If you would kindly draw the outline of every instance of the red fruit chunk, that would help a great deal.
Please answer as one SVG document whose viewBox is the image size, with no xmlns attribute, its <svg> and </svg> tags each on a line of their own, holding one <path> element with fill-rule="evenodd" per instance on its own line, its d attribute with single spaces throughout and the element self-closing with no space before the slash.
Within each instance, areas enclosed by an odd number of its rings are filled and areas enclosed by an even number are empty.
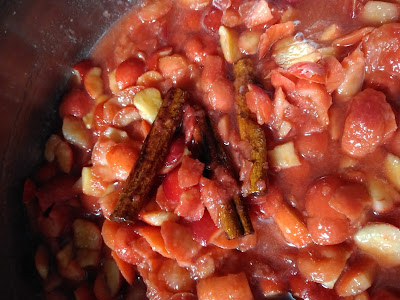
<svg viewBox="0 0 400 300">
<path fill-rule="evenodd" d="M 74 187 L 76 180 L 73 176 L 60 176 L 55 178 L 37 190 L 36 195 L 39 200 L 39 205 L 42 211 L 46 211 L 50 206 L 56 203 L 64 202 L 76 196 L 77 192 Z"/>
<path fill-rule="evenodd" d="M 75 64 L 73 68 L 75 72 L 79 75 L 80 78 L 83 82 L 84 77 L 88 71 L 94 67 L 95 66 L 93 62 L 90 60 L 83 60 Z"/>
<path fill-rule="evenodd" d="M 388 94 L 389 98 L 395 100 L 400 100 L 400 86 L 398 83 L 400 79 L 400 71 L 398 67 L 400 60 L 400 51 L 398 51 L 400 42 L 400 23 L 393 23 L 383 25 L 377 29 L 374 30 L 364 38 L 363 44 L 363 48 L 366 60 L 366 69 L 365 80 L 369 86 L 383 91 Z"/>
<path fill-rule="evenodd" d="M 178 182 L 180 187 L 182 188 L 186 188 L 194 186 L 198 184 L 202 175 L 204 168 L 204 163 L 201 162 L 196 159 L 191 158 L 188 156 L 184 156 L 182 162 L 182 163 L 178 171 Z"/>
<path fill-rule="evenodd" d="M 307 218 L 307 227 L 312 238 L 315 243 L 322 245 L 334 245 L 339 244 L 346 240 L 350 235 L 349 221 L 346 219 L 322 218 L 315 217 Z"/>
<path fill-rule="evenodd" d="M 168 173 L 164 179 L 162 184 L 165 196 L 170 202 L 178 204 L 180 200 L 180 198 L 185 189 L 181 187 L 180 186 L 178 182 L 179 170 L 179 168 L 175 168 L 175 169 Z"/>
<path fill-rule="evenodd" d="M 163 164 L 164 166 L 161 172 L 162 173 L 167 172 L 175 167 L 180 162 L 184 152 L 185 148 L 185 141 L 183 137 L 180 137 L 175 140 L 171 144 L 169 152 Z"/>
<path fill-rule="evenodd" d="M 106 159 L 108 164 L 115 173 L 117 179 L 122 180 L 126 180 L 134 166 L 135 163 L 138 158 L 138 154 L 136 149 L 127 143 L 121 143 L 116 145 L 112 146 L 106 155 Z"/>
<path fill-rule="evenodd" d="M 209 31 L 214 33 L 218 31 L 218 30 L 221 25 L 221 19 L 223 12 L 220 10 L 210 7 L 209 9 L 205 11 L 203 17 L 202 22 L 204 27 Z"/>
<path fill-rule="evenodd" d="M 391 107 L 387 102 L 384 94 L 372 89 L 366 89 L 355 96 L 352 101 L 349 114 L 346 119 L 344 129 L 342 140 L 342 150 L 348 154 L 357 157 L 362 157 L 374 151 L 382 144 L 389 139 L 397 128 L 395 116 Z"/>
<path fill-rule="evenodd" d="M 135 232 L 133 227 L 120 227 L 117 232 L 114 238 L 114 250 L 117 255 L 123 260 L 128 263 L 133 264 L 137 264 L 141 262 L 141 258 L 134 249 L 135 243 L 139 237 Z"/>
<path fill-rule="evenodd" d="M 74 243 L 75 247 L 80 248 L 95 250 L 100 250 L 102 246 L 102 239 L 100 229 L 93 223 L 87 220 L 81 219 L 76 219 L 73 223 L 72 228 L 73 226 L 74 238 Z"/>
<path fill-rule="evenodd" d="M 130 58 L 119 65 L 116 70 L 115 77 L 117 83 L 120 90 L 122 90 L 128 87 L 135 85 L 137 80 L 139 76 L 143 74 L 145 70 L 145 63 L 141 60 L 137 58 Z"/>
<path fill-rule="evenodd" d="M 63 99 L 60 105 L 59 109 L 59 113 L 62 118 L 70 115 L 76 117 L 81 118 L 88 114 L 91 110 L 94 104 L 93 100 L 84 90 L 76 89 L 68 93 Z"/>
<path fill-rule="evenodd" d="M 70 206 L 64 205 L 55 205 L 51 210 L 48 217 L 39 218 L 39 226 L 41 231 L 45 236 L 50 237 L 58 237 L 65 230 L 71 219 L 71 210 Z"/>
<path fill-rule="evenodd" d="M 106 218 L 103 224 L 101 233 L 105 244 L 111 249 L 113 250 L 115 247 L 115 239 L 118 231 L 121 226 L 119 223 L 114 222 L 107 219 Z"/>
<path fill-rule="evenodd" d="M 200 191 L 198 186 L 194 186 L 184 191 L 180 197 L 180 201 L 176 208 L 174 212 L 179 216 L 183 217 L 187 220 L 193 221 L 201 219 L 204 213 L 204 205 L 201 200 L 201 196 Z"/>
<path fill-rule="evenodd" d="M 249 90 L 246 94 L 246 101 L 247 105 L 251 112 L 252 112 L 257 116 L 257 120 L 258 124 L 262 125 L 271 121 L 273 116 L 272 117 L 273 105 L 271 99 L 263 89 L 253 84 L 248 85 Z"/>
<path fill-rule="evenodd" d="M 197 285 L 197 291 L 199 300 L 229 299 L 234 299 L 249 300 L 253 299 L 253 295 L 252 295 L 248 281 L 244 273 L 237 274 L 229 274 L 225 276 L 217 277 L 211 277 L 204 279 L 200 280 Z"/>
<path fill-rule="evenodd" d="M 203 216 L 200 220 L 191 222 L 190 221 L 189 225 L 192 230 L 193 235 L 194 239 L 203 245 L 207 245 L 211 237 L 218 229 L 215 225 L 208 212 L 209 211 L 205 211 Z"/>
<path fill-rule="evenodd" d="M 135 280 L 135 276 L 136 274 L 134 266 L 130 264 L 119 258 L 119 256 L 113 251 L 112 250 L 111 254 L 115 261 L 122 275 L 129 284 L 132 285 Z"/>
</svg>

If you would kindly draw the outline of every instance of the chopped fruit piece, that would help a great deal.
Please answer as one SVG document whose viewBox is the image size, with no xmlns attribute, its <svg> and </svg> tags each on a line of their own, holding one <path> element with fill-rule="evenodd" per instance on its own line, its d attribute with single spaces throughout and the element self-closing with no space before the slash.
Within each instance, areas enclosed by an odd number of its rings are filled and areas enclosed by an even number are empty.
<svg viewBox="0 0 400 300">
<path fill-rule="evenodd" d="M 45 150 L 44 155 L 47 161 L 50 162 L 54 161 L 55 157 L 55 150 L 57 146 L 62 140 L 58 135 L 54 134 L 52 134 L 48 139 L 45 146 Z"/>
<path fill-rule="evenodd" d="M 115 262 L 112 258 L 108 258 L 103 262 L 103 266 L 102 270 L 98 273 L 94 283 L 94 294 L 98 300 L 106 300 L 114 298 L 118 293 L 121 287 L 122 281 L 122 277 L 117 266 Z"/>
<path fill-rule="evenodd" d="M 296 36 L 294 37 L 287 37 L 280 40 L 275 43 L 273 47 L 273 52 L 272 56 L 278 65 L 284 68 L 288 68 L 296 63 L 301 62 L 316 62 L 320 60 L 322 56 L 312 45 L 312 44 Z"/>
<path fill-rule="evenodd" d="M 248 281 L 244 273 L 240 273 L 238 274 L 229 274 L 225 276 L 219 277 L 211 277 L 204 279 L 200 280 L 197 285 L 197 291 L 199 300 L 229 299 L 234 299 L 249 300 L 254 299 L 250 289 Z M 225 288 L 229 286 L 231 288 Z"/>
<path fill-rule="evenodd" d="M 137 93 L 134 97 L 134 104 L 138 110 L 141 117 L 147 121 L 151 124 L 153 123 L 161 106 L 162 102 L 161 94 L 157 89 L 153 88 L 148 88 L 144 90 Z"/>
<path fill-rule="evenodd" d="M 309 248 L 301 249 L 298 256 L 297 264 L 301 274 L 311 281 L 319 283 L 328 288 L 332 288 L 342 272 L 345 268 L 346 262 L 350 255 L 350 251 L 343 246 L 338 245 L 336 246 L 316 246 Z"/>
<path fill-rule="evenodd" d="M 59 113 L 62 118 L 69 116 L 73 116 L 78 118 L 82 118 L 90 112 L 93 107 L 94 102 L 84 90 L 76 89 L 68 93 L 63 99 L 60 105 L 59 109 Z"/>
<path fill-rule="evenodd" d="M 146 223 L 153 226 L 162 226 L 162 224 L 166 221 L 176 221 L 178 217 L 177 216 L 177 215 L 173 213 L 160 210 L 161 211 L 156 211 L 142 212 L 139 214 L 139 218 Z"/>
<path fill-rule="evenodd" d="M 101 256 L 101 252 L 100 250 L 96 250 L 81 248 L 83 249 L 77 249 L 76 252 L 76 259 L 78 263 L 82 268 L 91 267 L 96 267 L 99 265 Z"/>
<path fill-rule="evenodd" d="M 382 213 L 390 211 L 394 207 L 395 203 L 400 202 L 400 195 L 389 183 L 382 179 L 375 177 L 370 177 L 367 182 L 367 186 L 372 202 L 372 207 L 375 212 Z"/>
<path fill-rule="evenodd" d="M 191 274 L 187 269 L 180 266 L 178 264 L 175 260 L 169 260 L 164 260 L 158 272 L 158 279 L 165 283 L 168 289 L 174 292 L 189 292 L 194 291 L 195 281 L 191 278 Z"/>
<path fill-rule="evenodd" d="M 238 44 L 239 48 L 244 54 L 251 55 L 256 54 L 258 49 L 258 45 L 260 40 L 261 32 L 255 31 L 244 31 L 246 32 L 241 33 L 238 40 Z"/>
<path fill-rule="evenodd" d="M 258 48 L 258 54 L 259 58 L 264 57 L 270 50 L 273 45 L 279 40 L 293 35 L 295 28 L 294 22 L 289 21 L 284 23 L 275 24 L 269 27 L 260 37 Z"/>
<path fill-rule="evenodd" d="M 307 227 L 313 240 L 316 244 L 323 245 L 334 245 L 339 244 L 346 240 L 350 235 L 350 225 L 348 219 L 323 218 L 313 217 L 307 218 Z"/>
<path fill-rule="evenodd" d="M 82 219 L 76 219 L 73 223 L 74 241 L 74 245 L 78 248 L 88 249 L 95 250 L 100 250 L 102 246 L 102 239 L 100 229 L 93 223 L 89 221 Z"/>
<path fill-rule="evenodd" d="M 368 1 L 364 6 L 361 13 L 360 17 L 363 22 L 369 25 L 377 25 L 386 23 L 390 23 L 399 21 L 400 17 L 400 7 L 398 4 L 394 3 L 379 1 Z"/>
<path fill-rule="evenodd" d="M 163 256 L 168 258 L 172 258 L 171 254 L 167 251 L 163 237 L 161 233 L 161 229 L 157 227 L 149 226 L 145 226 L 138 229 L 138 234 L 145 238 L 145 239 L 149 244 L 153 250 L 159 253 Z"/>
<path fill-rule="evenodd" d="M 172 1 L 170 0 L 148 0 L 150 1 L 146 1 L 146 5 L 140 8 L 139 12 L 138 10 L 138 15 L 140 19 L 144 22 L 148 22 L 150 23 L 154 22 L 165 15 L 171 10 L 172 6 Z"/>
<path fill-rule="evenodd" d="M 337 24 L 332 24 L 326 28 L 324 32 L 320 35 L 319 40 L 319 41 L 323 42 L 330 41 L 336 38 L 341 34 L 340 29 Z"/>
<path fill-rule="evenodd" d="M 120 258 L 119 257 L 113 250 L 111 253 L 111 254 L 115 261 L 122 275 L 129 284 L 131 285 L 134 283 L 136 274 L 134 266 L 126 262 Z"/>
<path fill-rule="evenodd" d="M 242 55 L 239 48 L 238 43 L 238 39 L 239 37 L 236 31 L 235 31 L 230 28 L 223 26 L 222 25 L 219 29 L 220 42 L 222 50 L 223 53 L 226 61 L 230 63 L 234 63 L 238 61 L 241 57 Z"/>
<path fill-rule="evenodd" d="M 267 1 L 263 0 L 259 0 L 258 2 L 254 4 L 252 8 L 248 11 L 244 21 L 246 26 L 250 28 L 260 25 L 264 25 L 270 21 L 274 18 L 273 16 L 270 8 Z"/>
<path fill-rule="evenodd" d="M 370 288 L 373 282 L 375 276 L 376 266 L 375 268 L 376 263 L 372 260 L 368 258 L 363 258 L 352 264 L 344 271 L 336 284 L 335 289 L 340 297 L 345 297 L 354 296 L 359 294 L 365 291 Z"/>
<path fill-rule="evenodd" d="M 84 124 L 82 120 L 74 117 L 65 117 L 63 121 L 62 131 L 65 139 L 72 144 L 80 148 L 85 149 L 89 149 L 92 147 L 91 134 L 88 130 Z"/>
<path fill-rule="evenodd" d="M 400 158 L 394 155 L 389 153 L 386 157 L 384 162 L 384 166 L 385 174 L 389 181 L 394 185 L 397 190 L 400 190 Z"/>
<path fill-rule="evenodd" d="M 92 67 L 87 73 L 84 78 L 84 84 L 85 88 L 88 93 L 93 99 L 97 99 L 101 96 L 103 95 L 103 82 L 101 76 L 102 72 L 101 68 L 97 67 Z"/>
<path fill-rule="evenodd" d="M 42 279 L 46 279 L 48 277 L 49 271 L 49 254 L 47 249 L 43 245 L 39 245 L 36 251 L 34 259 L 37 272 L 38 272 Z"/>
<path fill-rule="evenodd" d="M 307 227 L 305 225 L 296 214 L 293 209 L 292 209 L 286 205 L 280 205 L 273 217 L 281 232 L 284 237 L 287 241 L 289 243 L 299 248 L 303 247 L 311 242 L 311 238 L 308 231 Z"/>
<path fill-rule="evenodd" d="M 208 6 L 211 0 L 177 0 L 177 3 L 181 6 L 188 9 L 195 10 L 200 10 Z"/>
<path fill-rule="evenodd" d="M 73 152 L 70 146 L 66 142 L 62 141 L 58 143 L 54 151 L 55 156 L 57 160 L 59 166 L 61 170 L 65 173 L 70 173 L 72 167 L 73 161 Z"/>
<path fill-rule="evenodd" d="M 145 69 L 145 63 L 141 60 L 137 58 L 130 58 L 123 62 L 116 68 L 115 75 L 115 79 L 119 89 L 120 90 L 130 87 L 136 84 L 136 82 L 140 76 L 144 73 Z"/>
<path fill-rule="evenodd" d="M 356 244 L 361 250 L 370 255 L 382 266 L 391 267 L 400 265 L 400 229 L 393 225 L 385 223 L 373 223 L 365 226 L 356 233 L 354 237 L 354 240 Z"/>
<path fill-rule="evenodd" d="M 271 167 L 275 168 L 279 170 L 282 169 L 289 168 L 301 165 L 301 163 L 294 147 L 294 143 L 293 142 L 290 142 L 277 146 L 272 150 L 268 151 L 268 156 L 270 160 L 269 161 L 271 165 Z"/>
</svg>

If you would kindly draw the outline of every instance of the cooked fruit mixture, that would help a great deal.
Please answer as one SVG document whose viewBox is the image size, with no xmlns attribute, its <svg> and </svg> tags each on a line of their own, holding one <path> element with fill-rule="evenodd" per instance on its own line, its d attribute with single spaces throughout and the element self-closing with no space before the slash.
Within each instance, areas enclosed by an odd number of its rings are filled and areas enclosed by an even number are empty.
<svg viewBox="0 0 400 300">
<path fill-rule="evenodd" d="M 387 300 L 400 298 L 400 132 L 397 127 L 400 98 L 400 22 L 400 5 L 398 1 L 330 0 L 148 0 L 135 7 L 113 27 L 95 47 L 90 58 L 74 65 L 70 89 L 61 101 L 59 112 L 63 127 L 49 137 L 44 150 L 45 164 L 25 182 L 23 198 L 33 230 L 39 239 L 34 260 L 46 299 L 155 299 L 188 300 L 235 299 L 239 300 L 290 297 L 305 299 Z"/>
</svg>

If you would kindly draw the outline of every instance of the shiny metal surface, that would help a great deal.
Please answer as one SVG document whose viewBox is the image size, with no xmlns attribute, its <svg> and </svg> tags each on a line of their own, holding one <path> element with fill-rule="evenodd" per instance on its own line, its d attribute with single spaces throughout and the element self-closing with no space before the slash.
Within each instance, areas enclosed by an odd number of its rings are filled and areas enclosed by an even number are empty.
<svg viewBox="0 0 400 300">
<path fill-rule="evenodd" d="M 56 109 L 57 105 L 66 85 L 70 71 L 70 66 L 86 56 L 95 43 L 108 28 L 138 1 L 96 0 L 2 0 L 0 4 L 0 159 L 1 163 L 0 178 L 0 299 L 34 299 L 39 298 L 38 278 L 34 271 L 33 258 L 34 241 L 30 233 L 22 202 L 22 188 L 24 180 L 40 164 L 45 140 L 58 123 Z"/>
</svg>

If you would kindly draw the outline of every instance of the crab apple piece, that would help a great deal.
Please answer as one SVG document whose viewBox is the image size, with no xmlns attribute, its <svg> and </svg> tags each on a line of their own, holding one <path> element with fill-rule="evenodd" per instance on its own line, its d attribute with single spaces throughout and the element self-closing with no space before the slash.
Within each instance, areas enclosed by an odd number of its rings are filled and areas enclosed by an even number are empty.
<svg viewBox="0 0 400 300">
<path fill-rule="evenodd" d="M 73 71 L 79 78 L 79 80 L 83 81 L 83 80 L 86 75 L 94 66 L 94 65 L 93 61 L 86 59 L 76 63 L 73 67 Z"/>
<path fill-rule="evenodd" d="M 160 226 L 166 221 L 176 221 L 178 218 L 176 214 L 169 212 L 161 210 L 157 211 L 153 211 L 141 212 L 139 214 L 139 219 L 152 226 Z"/>
<path fill-rule="evenodd" d="M 386 157 L 384 161 L 384 169 L 386 177 L 394 186 L 397 190 L 400 190 L 400 158 L 390 153 L 389 153 Z"/>
<path fill-rule="evenodd" d="M 147 59 L 146 60 L 146 70 L 149 71 L 157 69 L 158 63 L 159 58 L 164 56 L 168 56 L 172 54 L 173 50 L 173 48 L 169 46 L 164 46 L 166 47 L 162 47 L 151 53 Z"/>
<path fill-rule="evenodd" d="M 258 57 L 261 58 L 265 56 L 270 50 L 273 45 L 278 41 L 283 38 L 289 37 L 289 36 L 293 35 L 295 28 L 295 24 L 291 21 L 283 23 L 275 24 L 269 27 L 260 37 L 258 47 Z"/>
<path fill-rule="evenodd" d="M 270 278 L 260 278 L 259 281 L 260 288 L 262 291 L 264 297 L 268 298 L 275 297 L 285 294 L 286 289 L 282 281 Z"/>
<path fill-rule="evenodd" d="M 88 94 L 94 99 L 98 99 L 103 93 L 104 88 L 103 87 L 103 81 L 101 77 L 102 73 L 102 69 L 98 67 L 92 67 L 86 74 L 83 81 L 84 82 L 84 86 Z"/>
<path fill-rule="evenodd" d="M 249 55 L 253 55 L 257 53 L 260 39 L 262 33 L 258 31 L 250 31 L 248 30 L 241 33 L 238 40 L 238 46 L 242 53 Z"/>
<path fill-rule="evenodd" d="M 229 274 L 225 276 L 217 277 L 211 277 L 199 280 L 197 285 L 197 289 L 198 299 L 201 300 L 226 299 L 234 299 L 249 300 L 253 299 L 253 298 L 247 278 L 244 273 L 239 273 L 237 274 Z"/>
<path fill-rule="evenodd" d="M 52 208 L 48 216 L 46 217 L 39 217 L 39 226 L 40 230 L 46 237 L 55 238 L 60 236 L 69 224 L 71 220 L 71 206 L 65 205 L 55 204 Z"/>
<path fill-rule="evenodd" d="M 393 225 L 385 223 L 373 223 L 365 226 L 354 235 L 354 240 L 357 246 L 364 252 L 368 254 L 373 258 L 381 265 L 387 267 L 394 267 L 400 265 L 400 229 Z"/>
<path fill-rule="evenodd" d="M 157 87 L 162 82 L 164 78 L 163 78 L 162 74 L 154 70 L 153 70 L 143 73 L 137 80 L 137 85 L 143 86 L 146 87 Z"/>
<path fill-rule="evenodd" d="M 135 232 L 135 228 L 131 226 L 120 226 L 117 231 L 114 237 L 114 247 L 113 249 L 120 258 L 126 262 L 132 264 L 136 265 L 141 263 L 141 259 L 139 255 L 134 247 L 137 241 L 140 236 Z M 112 243 L 111 239 L 109 243 Z"/>
<path fill-rule="evenodd" d="M 378 213 L 383 213 L 388 212 L 393 209 L 395 203 L 400 202 L 400 195 L 393 186 L 386 181 L 382 179 L 375 177 L 371 177 L 367 179 L 367 187 L 371 198 L 372 206 L 373 210 Z"/>
<path fill-rule="evenodd" d="M 184 218 L 189 221 L 196 221 L 201 219 L 204 213 L 205 207 L 201 199 L 201 195 L 200 191 L 199 186 L 194 186 L 184 191 L 180 197 L 179 203 L 174 211 L 175 214 L 179 216 Z"/>
<path fill-rule="evenodd" d="M 283 205 L 278 208 L 273 217 L 281 232 L 286 241 L 290 243 L 299 248 L 303 247 L 311 242 L 311 238 L 308 231 L 307 227 L 305 225 L 291 208 L 286 205 Z"/>
<path fill-rule="evenodd" d="M 223 249 L 235 249 L 240 251 L 245 252 L 255 247 L 257 243 L 257 233 L 250 234 L 233 239 L 228 239 L 224 231 L 219 228 L 212 235 L 209 239 L 209 243 Z"/>
<path fill-rule="evenodd" d="M 211 0 L 177 0 L 177 3 L 184 8 L 194 10 L 199 10 L 203 9 L 209 5 Z"/>
<path fill-rule="evenodd" d="M 207 56 L 215 54 L 217 50 L 217 42 L 209 35 L 204 34 L 202 35 L 197 35 L 189 38 L 185 45 L 185 53 L 189 60 L 203 66 Z M 218 25 L 217 29 L 220 27 Z"/>
<path fill-rule="evenodd" d="M 91 267 L 96 267 L 98 266 L 100 262 L 101 254 L 100 250 L 96 250 L 81 248 L 83 249 L 77 249 L 76 252 L 76 259 L 78 263 L 82 268 Z"/>
<path fill-rule="evenodd" d="M 338 187 L 332 197 L 329 201 L 329 205 L 337 211 L 343 214 L 348 218 L 353 221 L 361 217 L 364 209 L 370 202 L 370 196 L 367 189 L 363 184 L 354 183 L 352 184 L 346 184 Z"/>
<path fill-rule="evenodd" d="M 163 167 L 160 172 L 161 174 L 165 174 L 169 172 L 175 168 L 176 166 L 180 164 L 184 155 L 185 149 L 185 140 L 182 136 L 172 141 L 169 152 L 163 163 Z"/>
<path fill-rule="evenodd" d="M 350 54 L 350 55 L 343 59 L 342 64 L 343 68 L 345 72 L 345 76 L 343 81 L 337 89 L 337 93 L 338 97 L 344 101 L 357 94 L 361 89 L 364 82 L 365 72 L 365 58 L 363 52 L 358 48 Z"/>
<path fill-rule="evenodd" d="M 49 253 L 45 246 L 40 244 L 36 250 L 34 260 L 36 269 L 38 273 L 42 279 L 46 279 L 48 277 L 49 271 Z"/>
<path fill-rule="evenodd" d="M 105 187 L 103 186 L 98 186 L 97 178 L 93 175 L 93 168 L 91 167 L 86 167 L 82 168 L 81 176 L 82 192 L 86 195 L 97 197 L 100 197 L 104 195 L 105 191 Z"/>
<path fill-rule="evenodd" d="M 319 284 L 316 283 L 303 277 L 301 274 L 297 273 L 297 274 L 290 276 L 289 279 L 290 292 L 295 298 L 304 299 L 337 299 L 337 295 L 334 290 L 325 288 Z"/>
<path fill-rule="evenodd" d="M 181 188 L 187 188 L 192 187 L 198 184 L 202 175 L 204 168 L 205 164 L 196 159 L 194 159 L 186 155 L 186 156 L 183 157 L 181 165 L 178 170 L 178 183 Z"/>
<path fill-rule="evenodd" d="M 61 175 L 54 178 L 38 189 L 35 194 L 38 199 L 39 206 L 42 211 L 43 212 L 50 208 L 54 203 L 61 203 L 65 202 L 70 199 L 75 197 L 79 193 L 74 187 L 76 182 L 76 178 L 68 175 Z"/>
<path fill-rule="evenodd" d="M 189 223 L 189 227 L 191 228 L 193 236 L 193 238 L 203 246 L 207 245 L 210 241 L 211 237 L 215 234 L 218 229 L 215 225 L 208 212 L 209 211 L 205 211 L 202 218 L 200 220 L 191 222 Z"/>
<path fill-rule="evenodd" d="M 147 0 L 143 6 L 142 6 L 138 12 L 138 15 L 142 22 L 152 23 L 165 15 L 171 10 L 172 6 L 172 1 L 170 0 Z"/>
<path fill-rule="evenodd" d="M 297 265 L 302 275 L 311 281 L 319 283 L 328 288 L 332 289 L 335 283 L 344 269 L 347 261 L 351 253 L 345 246 L 339 245 L 334 246 L 314 246 L 311 248 L 307 248 L 301 249 L 298 255 Z"/>
<path fill-rule="evenodd" d="M 245 96 L 247 105 L 251 112 L 252 112 L 257 116 L 257 120 L 258 124 L 262 125 L 266 123 L 270 123 L 273 117 L 272 114 L 273 108 L 273 104 L 267 93 L 261 88 L 257 86 L 252 84 L 248 84 L 248 91 Z"/>
<path fill-rule="evenodd" d="M 208 104 L 214 110 L 224 112 L 231 110 L 234 104 L 234 95 L 233 86 L 231 82 L 225 78 L 220 77 L 212 84 L 207 95 Z"/>
<path fill-rule="evenodd" d="M 54 153 L 59 166 L 62 172 L 66 173 L 70 173 L 73 163 L 73 152 L 70 146 L 66 142 L 62 141 L 56 146 Z"/>
<path fill-rule="evenodd" d="M 137 58 L 129 58 L 120 64 L 116 69 L 115 75 L 115 79 L 119 89 L 122 90 L 136 84 L 138 78 L 144 73 L 145 69 L 145 63 L 141 60 Z"/>
<path fill-rule="evenodd" d="M 153 250 L 154 251 L 159 253 L 163 256 L 168 258 L 172 258 L 170 253 L 166 250 L 165 243 L 162 236 L 160 227 L 146 226 L 145 226 L 138 229 L 138 234 L 142 236 L 149 244 Z"/>
<path fill-rule="evenodd" d="M 136 278 L 136 270 L 134 266 L 133 265 L 126 262 L 120 258 L 119 257 L 113 250 L 111 253 L 111 255 L 115 261 L 116 264 L 123 277 L 129 284 L 129 285 L 133 285 L 134 282 Z"/>
<path fill-rule="evenodd" d="M 108 258 L 103 262 L 103 266 L 100 272 L 98 273 L 94 283 L 94 294 L 98 300 L 106 300 L 113 299 L 118 293 L 121 287 L 122 283 L 122 277 L 119 271 L 118 267 L 115 262 L 112 258 Z"/>
<path fill-rule="evenodd" d="M 82 120 L 74 117 L 65 117 L 63 120 L 62 130 L 64 138 L 70 143 L 82 149 L 86 150 L 92 148 L 92 139 L 90 131 L 86 127 Z"/>
<path fill-rule="evenodd" d="M 291 66 L 287 71 L 290 75 L 293 75 L 298 78 L 308 80 L 317 83 L 324 84 L 326 79 L 326 71 L 323 65 L 318 63 L 310 62 L 300 62 Z"/>
<path fill-rule="evenodd" d="M 293 65 L 300 62 L 315 62 L 319 61 L 322 57 L 321 53 L 316 50 L 310 43 L 302 39 L 297 36 L 290 36 L 279 40 L 274 44 L 272 52 L 272 56 L 275 61 L 280 67 L 284 68 L 288 68 Z"/>
<path fill-rule="evenodd" d="M 112 70 L 114 71 L 109 72 L 108 77 L 108 84 L 109 88 L 114 95 L 118 94 L 120 90 L 116 80 L 116 69 Z"/>
<path fill-rule="evenodd" d="M 376 269 L 376 263 L 369 258 L 362 258 L 355 263 L 351 264 L 342 274 L 336 284 L 335 289 L 339 296 L 344 297 L 354 296 L 359 294 L 365 291 L 372 286 L 375 277 Z"/>
<path fill-rule="evenodd" d="M 345 71 L 343 67 L 339 61 L 334 56 L 330 55 L 325 57 L 324 57 L 323 61 L 322 61 L 326 71 L 326 74 L 325 85 L 328 93 L 331 93 L 337 89 L 342 83 L 345 79 Z"/>
<path fill-rule="evenodd" d="M 153 88 L 148 88 L 136 93 L 133 100 L 135 105 L 139 112 L 140 116 L 151 124 L 153 123 L 161 106 L 162 102 L 161 94 L 157 89 Z"/>
<path fill-rule="evenodd" d="M 62 118 L 69 116 L 73 116 L 78 118 L 82 118 L 90 112 L 93 107 L 94 102 L 84 90 L 75 89 L 70 92 L 62 99 L 59 109 L 59 113 Z"/>
<path fill-rule="evenodd" d="M 57 252 L 56 257 L 57 264 L 60 275 L 65 278 L 76 281 L 84 280 L 86 274 L 82 267 L 78 263 L 74 258 L 74 250 L 72 242 L 71 242 L 65 246 L 59 251 Z"/>
<path fill-rule="evenodd" d="M 216 33 L 221 25 L 222 21 L 221 19 L 223 15 L 223 12 L 213 7 L 209 7 L 209 8 L 205 10 L 202 17 L 201 22 L 203 26 L 208 32 L 212 34 Z"/>
<path fill-rule="evenodd" d="M 123 181 L 127 179 L 137 160 L 139 156 L 138 151 L 128 143 L 120 143 L 115 145 L 110 148 L 106 155 L 106 159 L 110 167 L 115 173 L 115 177 L 119 180 Z"/>
<path fill-rule="evenodd" d="M 178 264 L 175 260 L 167 259 L 162 261 L 162 263 L 158 272 L 157 277 L 160 281 L 164 282 L 168 290 L 175 292 L 193 292 L 195 287 L 195 281 L 191 278 L 191 274 L 187 269 L 180 266 Z"/>
<path fill-rule="evenodd" d="M 361 12 L 360 19 L 365 23 L 369 25 L 380 25 L 380 24 L 396 22 L 400 19 L 400 9 L 399 4 L 380 1 L 368 1 L 363 7 Z"/>
<path fill-rule="evenodd" d="M 115 242 L 115 238 L 120 227 L 123 227 L 119 223 L 111 221 L 105 218 L 102 228 L 101 234 L 105 244 L 112 250 L 114 250 Z"/>
<path fill-rule="evenodd" d="M 175 169 L 168 173 L 164 179 L 162 185 L 164 194 L 169 203 L 168 207 L 175 209 L 178 204 L 179 204 L 181 195 L 182 195 L 185 190 L 185 189 L 181 187 L 178 183 L 179 173 L 179 168 L 175 168 Z M 164 206 L 163 204 L 162 207 Z"/>
<path fill-rule="evenodd" d="M 397 128 L 394 113 L 384 94 L 380 92 L 368 88 L 356 95 L 353 99 L 351 103 L 350 111 L 346 118 L 344 128 L 341 145 L 342 149 L 345 153 L 355 157 L 362 157 L 374 151 L 389 138 L 391 137 Z"/>
<path fill-rule="evenodd" d="M 268 156 L 270 160 L 269 161 L 271 165 L 271 167 L 275 168 L 279 170 L 293 167 L 302 165 L 301 164 L 301 163 L 295 149 L 294 144 L 293 142 L 287 142 L 287 143 L 277 146 L 272 150 L 268 151 Z"/>
<path fill-rule="evenodd" d="M 206 57 L 204 61 L 204 66 L 200 82 L 201 87 L 204 91 L 208 92 L 212 86 L 212 85 L 219 77 L 223 77 L 225 75 L 226 71 L 225 63 L 223 59 L 219 56 L 213 55 L 211 55 Z"/>
<path fill-rule="evenodd" d="M 325 130 L 321 132 L 315 132 L 310 134 L 304 135 L 299 135 L 295 141 L 295 145 L 300 155 L 307 159 L 320 159 L 324 156 L 328 149 L 329 145 L 329 133 Z"/>
<path fill-rule="evenodd" d="M 62 140 L 61 137 L 55 134 L 52 134 L 48 139 L 46 142 L 45 147 L 44 153 L 45 159 L 49 162 L 50 162 L 54 161 L 55 157 L 55 150 L 58 145 Z"/>
<path fill-rule="evenodd" d="M 191 230 L 187 227 L 171 221 L 167 221 L 162 224 L 161 229 L 161 234 L 163 238 L 165 243 L 165 247 L 168 252 L 173 257 L 179 262 L 186 263 L 190 261 L 194 257 L 195 257 L 200 250 L 201 246 L 198 242 L 194 240 Z"/>
<path fill-rule="evenodd" d="M 98 201 L 100 205 L 101 211 L 103 215 L 108 220 L 111 214 L 114 210 L 117 204 L 119 196 L 120 191 L 119 190 L 115 190 L 109 193 L 108 193 L 99 199 Z"/>
<path fill-rule="evenodd" d="M 182 85 L 188 80 L 190 76 L 189 63 L 185 57 L 181 55 L 177 54 L 173 54 L 173 55 L 161 57 L 158 62 L 158 67 L 163 77 L 171 80 L 174 86 Z"/>
<path fill-rule="evenodd" d="M 238 44 L 239 37 L 237 32 L 234 30 L 230 28 L 224 26 L 220 26 L 218 32 L 219 32 L 221 48 L 225 59 L 228 63 L 234 63 L 238 61 L 242 56 L 242 54 L 240 51 Z"/>
<path fill-rule="evenodd" d="M 77 300 L 96 300 L 96 299 L 93 293 L 92 288 L 86 283 L 84 283 L 78 286 L 74 291 L 74 299 Z"/>
<path fill-rule="evenodd" d="M 324 42 L 330 41 L 340 36 L 341 35 L 341 31 L 338 25 L 336 24 L 331 24 L 322 32 L 318 39 L 319 41 Z"/>
<path fill-rule="evenodd" d="M 83 249 L 100 250 L 102 246 L 102 241 L 101 232 L 99 228 L 92 222 L 82 219 L 76 219 L 73 223 L 72 228 L 73 226 L 74 238 L 74 243 L 75 247 Z"/>
<path fill-rule="evenodd" d="M 267 1 L 263 0 L 261 0 L 256 3 L 253 6 L 247 13 L 244 19 L 245 24 L 248 28 L 252 28 L 257 26 L 266 24 L 274 18 L 273 16 L 270 8 Z"/>
<path fill-rule="evenodd" d="M 346 219 L 324 218 L 313 217 L 307 218 L 307 227 L 312 238 L 315 243 L 321 245 L 334 245 L 339 244 L 346 240 L 350 235 L 350 222 Z"/>
</svg>

